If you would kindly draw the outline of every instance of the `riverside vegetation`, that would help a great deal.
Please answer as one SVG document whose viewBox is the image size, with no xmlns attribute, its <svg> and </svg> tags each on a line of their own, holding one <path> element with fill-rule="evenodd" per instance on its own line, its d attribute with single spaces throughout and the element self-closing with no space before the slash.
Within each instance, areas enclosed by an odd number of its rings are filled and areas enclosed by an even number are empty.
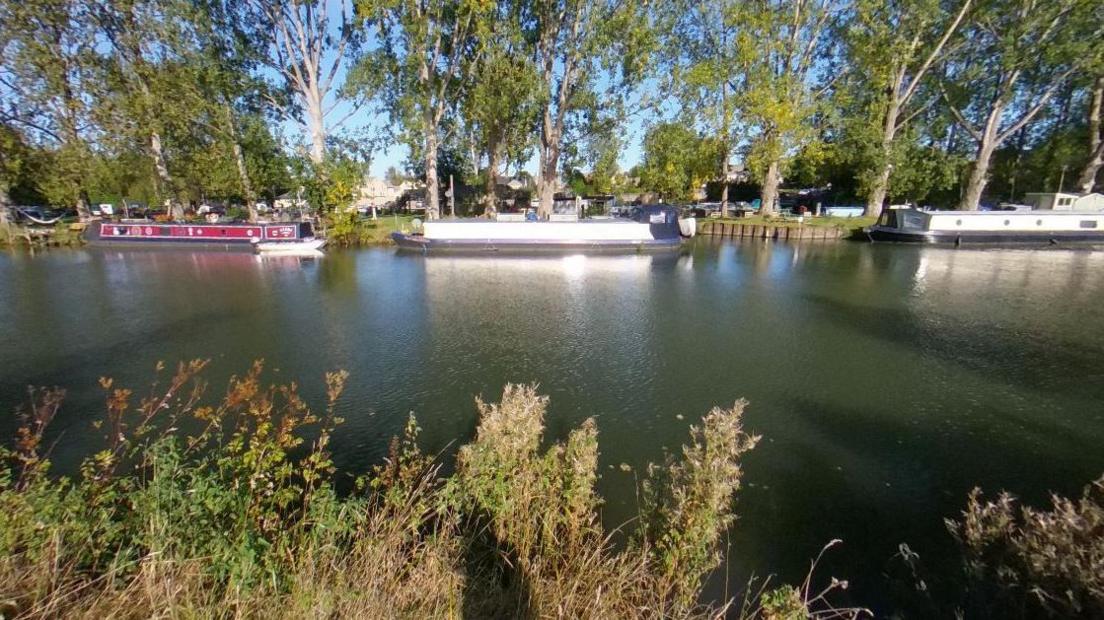
<svg viewBox="0 0 1104 620">
<path fill-rule="evenodd" d="M 51 475 L 45 433 L 66 397 L 61 389 L 31 390 L 13 446 L 0 451 L 0 617 L 486 617 L 628 617 L 856 618 L 870 612 L 831 604 L 847 583 L 833 579 L 816 589 L 812 571 L 801 586 L 750 587 L 742 600 L 703 604 L 703 582 L 720 561 L 723 534 L 735 519 L 733 503 L 742 481 L 741 459 L 760 439 L 742 428 L 743 401 L 710 411 L 691 432 L 679 456 L 648 466 L 640 486 L 640 517 L 628 533 L 604 531 L 599 519 L 597 424 L 589 418 L 556 444 L 543 437 L 548 400 L 533 386 L 507 385 L 499 402 L 475 401 L 480 416 L 474 440 L 459 449 L 452 474 L 418 448 L 418 425 L 413 415 L 381 464 L 339 494 L 340 475 L 331 460 L 330 441 L 341 420 L 334 411 L 348 376 L 345 372 L 326 373 L 327 403 L 320 413 L 309 408 L 294 383 L 267 386 L 262 362 L 230 380 L 224 397 L 209 400 L 203 360 L 194 360 L 158 380 L 143 398 L 103 378 L 107 412 L 94 426 L 106 435 L 104 449 L 86 459 L 74 477 Z M 1102 610 L 1101 563 L 1104 535 L 1103 479 L 1075 503 L 1056 497 L 1054 512 L 1025 511 L 1018 518 L 1009 495 L 987 504 L 974 492 L 961 522 L 950 524 L 968 552 L 966 566 L 977 582 L 999 585 L 991 599 L 1027 615 L 1038 609 L 1089 616 Z"/>
</svg>

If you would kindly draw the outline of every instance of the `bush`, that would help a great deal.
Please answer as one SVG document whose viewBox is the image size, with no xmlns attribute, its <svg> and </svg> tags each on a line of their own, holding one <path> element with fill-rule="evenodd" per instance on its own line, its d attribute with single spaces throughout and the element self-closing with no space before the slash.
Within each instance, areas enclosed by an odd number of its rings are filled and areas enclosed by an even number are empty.
<svg viewBox="0 0 1104 620">
<path fill-rule="evenodd" d="M 417 448 L 417 421 L 411 416 L 403 437 L 394 440 L 388 457 L 343 497 L 336 494 L 328 441 L 341 420 L 333 411 L 347 378 L 344 372 L 327 373 L 328 399 L 320 414 L 301 400 L 295 384 L 264 385 L 262 362 L 231 381 L 223 398 L 206 405 L 205 360 L 184 364 L 142 399 L 104 379 L 106 415 L 96 426 L 106 433 L 105 448 L 86 460 L 76 478 L 53 477 L 42 449 L 45 432 L 65 397 L 61 390 L 32 391 L 14 446 L 0 450 L 0 613 L 3 617 L 116 616 L 397 617 L 715 617 L 729 610 L 700 604 L 702 579 L 718 564 L 720 536 L 733 520 L 732 501 L 741 477 L 739 458 L 756 443 L 741 427 L 742 402 L 730 409 L 714 409 L 692 433 L 681 460 L 651 467 L 642 531 L 618 551 L 600 525 L 596 489 L 598 454 L 597 427 L 590 419 L 544 452 L 540 448 L 548 400 L 532 386 L 506 386 L 500 403 L 477 402 L 480 418 L 475 441 L 459 450 L 456 474 L 442 479 L 438 465 Z M 764 594 L 761 605 L 740 615 L 768 617 L 846 617 L 808 589 L 781 588 Z"/>
<path fill-rule="evenodd" d="M 1046 511 L 1027 507 L 1017 508 L 1016 500 L 1006 492 L 1000 494 L 995 501 L 983 501 L 980 489 L 975 488 L 970 494 L 961 521 L 947 520 L 947 526 L 963 548 L 966 574 L 972 587 L 973 604 L 1001 616 L 1035 616 L 1041 613 L 1065 617 L 1104 618 L 1104 476 L 1085 488 L 1080 499 L 1074 500 L 1052 495 L 1052 510 Z"/>
</svg>

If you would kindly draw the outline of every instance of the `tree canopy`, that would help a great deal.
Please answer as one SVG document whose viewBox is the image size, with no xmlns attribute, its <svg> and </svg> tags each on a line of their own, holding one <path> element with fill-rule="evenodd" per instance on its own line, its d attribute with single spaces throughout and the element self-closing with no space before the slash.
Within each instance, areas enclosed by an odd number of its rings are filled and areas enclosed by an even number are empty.
<svg viewBox="0 0 1104 620">
<path fill-rule="evenodd" d="M 540 212 L 547 216 L 557 192 L 649 191 L 672 201 L 693 200 L 703 186 L 717 187 L 724 209 L 730 184 L 751 183 L 767 211 L 776 207 L 781 187 L 832 187 L 833 201 L 862 203 L 874 215 L 888 202 L 910 201 L 969 209 L 1002 201 L 1021 201 L 1027 191 L 1095 190 L 1104 164 L 1104 47 L 1104 4 L 1091 0 L 665 0 L 645 3 L 565 0 L 289 0 L 234 2 L 227 0 L 0 0 L 0 202 L 36 202 L 76 209 L 84 217 L 98 201 L 126 200 L 169 208 L 178 217 L 186 208 L 211 199 L 251 206 L 291 190 L 341 184 L 345 189 L 314 192 L 316 206 L 341 209 L 355 204 L 371 162 L 387 151 L 388 179 L 424 182 L 431 216 L 438 216 L 450 174 L 471 203 L 493 208 L 500 177 L 508 171 L 535 179 Z M 406 146 L 407 162 L 397 160 L 392 145 Z"/>
</svg>

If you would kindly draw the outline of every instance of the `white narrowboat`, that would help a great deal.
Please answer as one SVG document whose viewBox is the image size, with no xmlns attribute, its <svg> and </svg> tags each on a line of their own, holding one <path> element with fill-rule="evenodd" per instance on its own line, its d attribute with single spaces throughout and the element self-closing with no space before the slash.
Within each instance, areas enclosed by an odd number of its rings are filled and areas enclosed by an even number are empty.
<svg viewBox="0 0 1104 620">
<path fill-rule="evenodd" d="M 560 218 L 554 215 L 549 221 L 532 221 L 500 215 L 497 221 L 481 219 L 455 220 L 440 220 L 425 222 L 416 232 L 395 232 L 391 236 L 401 249 L 423 252 L 449 252 L 454 251 L 487 252 L 578 251 L 588 252 L 670 250 L 679 248 L 682 238 L 693 236 L 696 227 L 692 218 L 680 219 L 678 209 L 668 205 L 633 206 L 627 218 L 597 219 Z"/>
<path fill-rule="evenodd" d="M 924 211 L 913 208 L 885 210 L 876 224 L 865 229 L 868 238 L 873 241 L 967 244 L 1029 244 L 1104 243 L 1104 211 L 1060 211 L 1045 209 L 1022 211 Z"/>
</svg>

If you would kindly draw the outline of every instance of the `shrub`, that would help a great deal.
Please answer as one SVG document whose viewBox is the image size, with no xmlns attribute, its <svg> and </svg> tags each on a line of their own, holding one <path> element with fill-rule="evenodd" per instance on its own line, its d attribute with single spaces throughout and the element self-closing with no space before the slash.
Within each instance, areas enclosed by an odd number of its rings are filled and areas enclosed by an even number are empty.
<svg viewBox="0 0 1104 620">
<path fill-rule="evenodd" d="M 980 489 L 975 488 L 970 494 L 961 521 L 947 520 L 947 526 L 963 548 L 967 576 L 972 586 L 976 604 L 995 610 L 1001 615 L 1035 615 L 1040 611 L 1057 616 L 1095 618 L 1104 617 L 1104 476 L 1086 487 L 1080 499 L 1072 500 L 1055 495 L 1051 496 L 1052 510 L 1038 510 L 1028 507 L 1018 507 L 1015 498 L 1004 491 L 993 501 L 983 501 Z"/>
</svg>

